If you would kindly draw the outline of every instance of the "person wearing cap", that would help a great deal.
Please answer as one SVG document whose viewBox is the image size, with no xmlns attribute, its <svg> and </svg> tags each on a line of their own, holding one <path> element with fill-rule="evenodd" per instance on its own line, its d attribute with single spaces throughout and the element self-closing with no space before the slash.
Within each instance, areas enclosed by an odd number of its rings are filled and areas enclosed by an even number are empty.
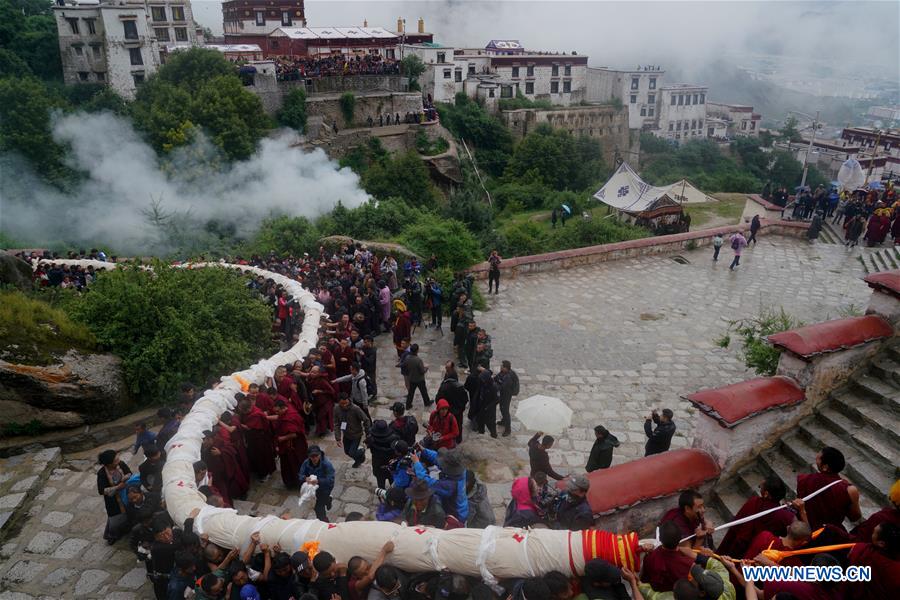
<svg viewBox="0 0 900 600">
<path fill-rule="evenodd" d="M 131 471 L 127 464 L 119 460 L 118 454 L 115 450 L 109 449 L 98 454 L 98 461 L 101 466 L 97 473 L 97 481 L 98 493 L 103 496 L 107 515 L 107 521 L 103 537 L 110 544 L 115 543 L 126 531 L 128 519 L 120 493 L 126 487 Z"/>
<path fill-rule="evenodd" d="M 299 479 L 316 487 L 316 496 L 315 513 L 318 519 L 328 523 L 327 510 L 331 508 L 332 500 L 331 495 L 335 481 L 335 469 L 328 460 L 319 446 L 313 444 L 308 451 L 308 457 L 301 466 L 299 473 Z M 311 479 L 314 474 L 316 479 Z"/>
<path fill-rule="evenodd" d="M 587 494 L 590 488 L 590 483 L 586 475 L 578 475 L 567 479 L 566 484 L 566 491 L 560 497 L 557 509 L 557 523 L 560 529 L 575 531 L 593 528 L 594 522 L 593 513 L 587 498 Z"/>
<path fill-rule="evenodd" d="M 433 464 L 437 464 L 440 470 L 438 479 L 433 478 L 415 453 L 411 457 L 415 474 L 418 481 L 424 481 L 440 499 L 445 514 L 454 517 L 462 524 L 466 522 L 469 512 L 466 485 L 465 469 L 458 451 L 453 451 L 443 448 L 439 451 L 422 448 L 421 457 Z"/>
<path fill-rule="evenodd" d="M 353 460 L 352 468 L 358 468 L 365 460 L 365 448 L 360 448 L 360 443 L 368 433 L 371 423 L 370 419 L 357 404 L 351 402 L 347 394 L 342 392 L 337 407 L 334 412 L 335 424 L 335 440 L 338 446 L 343 449 L 344 453 Z"/>
<path fill-rule="evenodd" d="M 444 448 L 451 449 L 455 447 L 460 428 L 455 416 L 450 411 L 450 407 L 449 402 L 442 398 L 437 401 L 436 409 L 431 413 L 427 430 L 431 438 L 431 445 L 433 449 L 437 449 Z"/>
<path fill-rule="evenodd" d="M 434 491 L 425 481 L 419 480 L 406 489 L 406 494 L 409 499 L 402 515 L 402 520 L 410 526 L 429 526 L 441 529 L 445 527 L 447 518 L 440 501 L 434 497 Z"/>
<path fill-rule="evenodd" d="M 405 415 L 406 408 L 404 402 L 395 402 L 391 408 L 394 419 L 391 421 L 390 426 L 398 438 L 406 442 L 409 447 L 413 446 L 416 442 L 415 438 L 419 428 L 417 421 L 413 415 Z"/>
</svg>

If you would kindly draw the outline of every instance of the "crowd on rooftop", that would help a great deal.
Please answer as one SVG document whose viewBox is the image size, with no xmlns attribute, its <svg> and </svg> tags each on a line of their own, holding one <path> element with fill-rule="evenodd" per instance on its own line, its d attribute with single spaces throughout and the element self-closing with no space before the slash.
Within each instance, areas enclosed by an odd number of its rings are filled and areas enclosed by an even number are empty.
<svg viewBox="0 0 900 600">
<path fill-rule="evenodd" d="M 279 81 L 294 81 L 312 78 L 339 76 L 364 75 L 400 75 L 400 62 L 384 58 L 379 54 L 353 55 L 340 55 L 321 57 L 274 57 L 276 76 Z"/>
</svg>

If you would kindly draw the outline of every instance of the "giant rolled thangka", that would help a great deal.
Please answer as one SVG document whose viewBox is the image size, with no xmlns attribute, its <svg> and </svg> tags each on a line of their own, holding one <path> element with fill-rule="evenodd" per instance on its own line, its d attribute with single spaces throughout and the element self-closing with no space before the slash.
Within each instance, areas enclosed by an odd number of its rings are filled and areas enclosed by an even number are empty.
<svg viewBox="0 0 900 600">
<path fill-rule="evenodd" d="M 571 575 L 583 575 L 585 562 L 593 558 L 601 558 L 636 571 L 640 568 L 638 539 L 635 533 L 620 535 L 595 530 L 576 532 L 535 529 L 501 528 L 440 530 L 428 527 L 409 527 L 386 522 L 325 523 L 317 520 L 281 519 L 274 516 L 256 517 L 240 515 L 233 509 L 221 509 L 207 505 L 195 482 L 193 463 L 199 460 L 203 431 L 213 428 L 222 412 L 236 408 L 235 394 L 240 391 L 242 382 L 262 383 L 273 374 L 277 366 L 300 360 L 315 346 L 323 307 L 297 282 L 281 275 L 253 267 L 221 263 L 197 263 L 183 266 L 233 268 L 270 278 L 283 287 L 301 306 L 305 315 L 299 342 L 293 347 L 223 379 L 219 388 L 205 392 L 182 421 L 178 431 L 166 446 L 167 458 L 163 471 L 163 488 L 167 511 L 178 524 L 195 515 L 194 530 L 225 548 L 245 547 L 252 533 L 259 531 L 261 542 L 271 545 L 277 544 L 290 553 L 307 542 L 314 541 L 342 562 L 356 555 L 374 559 L 387 539 L 394 542 L 395 548 L 386 561 L 406 571 L 415 572 L 448 570 L 459 574 L 482 577 L 488 583 L 507 578 L 538 576 L 554 570 Z M 57 264 L 92 265 L 96 269 L 112 268 L 110 263 L 88 260 L 55 260 Z"/>
</svg>

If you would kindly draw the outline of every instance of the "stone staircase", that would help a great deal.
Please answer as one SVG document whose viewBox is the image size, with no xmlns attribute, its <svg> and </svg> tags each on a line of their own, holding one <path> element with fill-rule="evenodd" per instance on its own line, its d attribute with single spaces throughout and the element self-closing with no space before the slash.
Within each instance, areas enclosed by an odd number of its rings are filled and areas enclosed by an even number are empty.
<svg viewBox="0 0 900 600">
<path fill-rule="evenodd" d="M 819 240 L 825 243 L 840 244 L 844 243 L 843 229 L 838 225 L 832 225 L 828 219 L 823 220 L 823 226 L 819 236 Z"/>
<path fill-rule="evenodd" d="M 892 245 L 893 246 L 874 249 L 868 249 L 861 254 L 858 258 L 862 264 L 864 269 L 867 274 L 885 271 L 900 269 L 900 249 Z"/>
<path fill-rule="evenodd" d="M 848 383 L 832 392 L 828 400 L 749 464 L 728 480 L 720 481 L 713 490 L 712 504 L 730 521 L 748 497 L 758 490 L 759 485 L 767 475 L 774 474 L 786 484 L 789 499 L 796 497 L 796 475 L 813 471 L 816 453 L 826 445 L 840 449 L 848 461 L 842 474 L 860 490 L 860 504 L 864 518 L 886 505 L 887 490 L 900 475 L 900 364 L 900 344 L 894 343 L 881 351 L 864 369 L 854 374 Z"/>
<path fill-rule="evenodd" d="M 0 460 L 0 540 L 5 540 L 12 536 L 27 517 L 32 502 L 38 495 L 51 474 L 61 464 L 62 456 L 60 448 L 49 448 L 35 452 Z"/>
</svg>

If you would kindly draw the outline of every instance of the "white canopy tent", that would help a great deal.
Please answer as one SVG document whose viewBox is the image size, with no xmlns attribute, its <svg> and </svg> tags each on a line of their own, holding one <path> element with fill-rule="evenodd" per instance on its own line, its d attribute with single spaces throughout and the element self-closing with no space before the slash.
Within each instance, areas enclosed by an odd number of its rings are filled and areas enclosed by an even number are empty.
<svg viewBox="0 0 900 600">
<path fill-rule="evenodd" d="M 602 188 L 592 197 L 613 208 L 632 215 L 667 212 L 665 209 L 679 207 L 684 204 L 716 202 L 714 198 L 707 195 L 686 180 L 681 181 L 662 187 L 653 186 L 643 181 L 640 176 L 624 161 Z"/>
</svg>

